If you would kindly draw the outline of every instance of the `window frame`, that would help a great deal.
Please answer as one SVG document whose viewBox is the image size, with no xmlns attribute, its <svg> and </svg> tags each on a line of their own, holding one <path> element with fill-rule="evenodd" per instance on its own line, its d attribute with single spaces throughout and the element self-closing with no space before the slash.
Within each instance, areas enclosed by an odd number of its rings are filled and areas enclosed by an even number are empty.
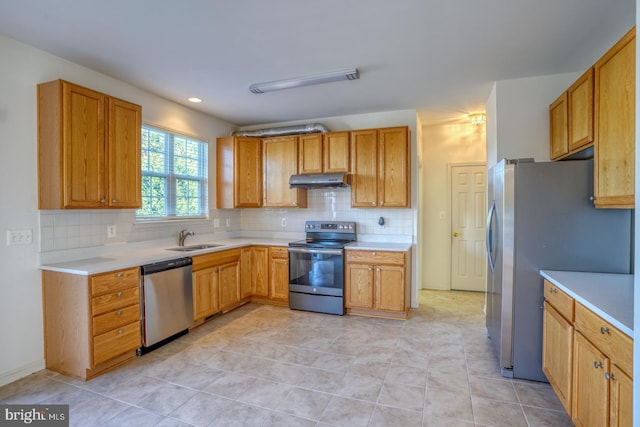
<svg viewBox="0 0 640 427">
<path fill-rule="evenodd" d="M 164 134 L 164 149 L 162 153 L 164 157 L 164 172 L 144 170 L 147 162 L 143 154 L 146 147 L 141 144 L 140 152 L 141 158 L 141 187 L 145 176 L 161 178 L 165 180 L 165 189 L 164 202 L 166 215 L 140 215 L 141 208 L 135 211 L 136 222 L 143 223 L 171 221 L 209 220 L 208 189 L 208 160 L 209 142 L 204 138 L 198 137 L 144 122 L 140 130 L 141 134 L 147 130 Z M 198 155 L 200 176 L 176 174 L 174 167 L 176 157 L 175 150 L 175 138 L 183 139 L 189 142 L 199 142 Z M 181 179 L 189 180 L 198 182 L 200 198 L 199 205 L 201 214 L 195 215 L 178 215 L 176 211 L 178 203 L 177 188 L 177 182 Z M 144 205 L 145 195 L 141 189 L 141 197 Z"/>
</svg>

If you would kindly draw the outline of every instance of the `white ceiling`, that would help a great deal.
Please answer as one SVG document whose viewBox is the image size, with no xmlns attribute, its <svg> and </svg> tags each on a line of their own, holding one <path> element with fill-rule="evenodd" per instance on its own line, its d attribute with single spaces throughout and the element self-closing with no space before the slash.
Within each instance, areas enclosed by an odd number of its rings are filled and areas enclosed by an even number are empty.
<svg viewBox="0 0 640 427">
<path fill-rule="evenodd" d="M 493 81 L 584 70 L 635 23 L 635 0 L 269 0 L 0 0 L 0 33 L 238 125 L 269 123 L 392 110 L 416 109 L 426 123 L 458 117 L 483 109 Z M 356 67 L 360 70 L 361 79 L 254 95 L 247 90 L 250 84 Z M 202 97 L 204 102 L 196 106 L 185 101 L 190 96 Z"/>
</svg>

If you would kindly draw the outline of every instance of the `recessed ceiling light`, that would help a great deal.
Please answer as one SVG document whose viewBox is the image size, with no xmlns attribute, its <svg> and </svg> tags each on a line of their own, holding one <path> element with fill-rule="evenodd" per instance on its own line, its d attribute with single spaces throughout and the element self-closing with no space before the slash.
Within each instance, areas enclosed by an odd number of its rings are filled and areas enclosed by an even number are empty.
<svg viewBox="0 0 640 427">
<path fill-rule="evenodd" d="M 188 101 L 192 102 L 193 103 L 201 103 L 202 101 L 202 99 L 197 97 L 191 97 L 187 99 L 189 100 Z"/>
</svg>

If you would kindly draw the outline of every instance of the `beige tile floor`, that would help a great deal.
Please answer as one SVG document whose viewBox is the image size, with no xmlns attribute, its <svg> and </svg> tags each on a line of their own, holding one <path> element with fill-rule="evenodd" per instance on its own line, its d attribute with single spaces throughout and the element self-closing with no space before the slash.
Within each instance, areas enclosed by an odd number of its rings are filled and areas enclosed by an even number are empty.
<svg viewBox="0 0 640 427">
<path fill-rule="evenodd" d="M 293 426 L 297 427 L 360 426 L 408 427 L 415 426 L 571 426 L 571 421 L 548 385 L 507 379 L 500 376 L 485 334 L 483 311 L 484 295 L 479 293 L 436 291 L 420 291 L 420 305 L 407 321 L 328 315 L 250 304 L 210 321 L 183 337 L 116 370 L 85 383 L 45 370 L 0 388 L 0 403 L 70 403 L 70 423 L 75 426 Z"/>
</svg>

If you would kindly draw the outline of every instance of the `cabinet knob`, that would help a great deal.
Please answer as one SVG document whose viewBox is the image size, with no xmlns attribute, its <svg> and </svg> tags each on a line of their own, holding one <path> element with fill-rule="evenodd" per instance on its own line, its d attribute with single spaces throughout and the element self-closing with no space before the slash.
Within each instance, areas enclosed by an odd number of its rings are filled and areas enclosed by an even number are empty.
<svg viewBox="0 0 640 427">
<path fill-rule="evenodd" d="M 375 206 L 376 204 L 376 202 L 375 201 L 370 202 L 373 203 L 371 204 Z"/>
<path fill-rule="evenodd" d="M 615 374 L 611 374 L 608 372 L 606 372 L 604 376 L 607 381 L 612 380 L 610 381 L 615 381 L 616 379 L 614 375 Z"/>
<path fill-rule="evenodd" d="M 557 293 L 557 289 L 552 287 L 551 289 L 550 287 L 550 293 Z"/>
<path fill-rule="evenodd" d="M 122 310 L 119 310 L 116 312 L 117 316 L 122 316 L 123 313 Z"/>
<path fill-rule="evenodd" d="M 105 204 L 106 204 L 107 200 L 106 202 L 106 199 L 102 199 L 101 198 L 100 203 Z"/>
<path fill-rule="evenodd" d="M 112 199 L 112 203 L 117 203 L 117 199 Z"/>
<path fill-rule="evenodd" d="M 384 201 L 380 201 L 380 204 L 381 206 L 384 205 Z"/>
<path fill-rule="evenodd" d="M 119 274 L 118 272 L 116 276 L 117 278 L 121 278 L 125 275 L 121 272 Z"/>
<path fill-rule="evenodd" d="M 369 266 L 368 271 L 372 271 L 372 267 L 370 267 Z"/>
<path fill-rule="evenodd" d="M 123 334 L 123 329 L 119 329 L 118 332 L 118 334 Z"/>
<path fill-rule="evenodd" d="M 117 293 L 117 297 L 122 297 L 123 295 L 122 291 L 121 291 Z"/>
<path fill-rule="evenodd" d="M 372 256 L 376 256 L 376 252 L 372 252 Z"/>
<path fill-rule="evenodd" d="M 376 271 L 379 272 L 380 272 L 380 268 L 376 268 Z"/>
<path fill-rule="evenodd" d="M 604 367 L 602 363 L 598 361 L 594 361 L 594 368 L 597 369 Z"/>
<path fill-rule="evenodd" d="M 610 334 L 610 329 L 603 326 L 600 329 L 601 334 Z"/>
</svg>

